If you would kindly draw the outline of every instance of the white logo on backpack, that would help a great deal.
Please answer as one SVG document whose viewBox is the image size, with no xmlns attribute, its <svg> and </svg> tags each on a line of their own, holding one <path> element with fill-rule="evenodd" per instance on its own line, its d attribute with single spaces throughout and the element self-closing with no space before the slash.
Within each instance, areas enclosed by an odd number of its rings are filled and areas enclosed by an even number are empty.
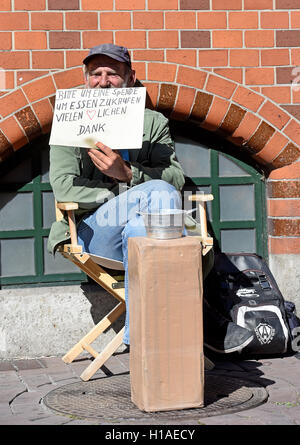
<svg viewBox="0 0 300 445">
<path fill-rule="evenodd" d="M 260 323 L 255 329 L 255 331 L 257 338 L 261 344 L 269 344 L 272 340 L 275 334 L 275 330 L 273 327 L 266 323 Z"/>
</svg>

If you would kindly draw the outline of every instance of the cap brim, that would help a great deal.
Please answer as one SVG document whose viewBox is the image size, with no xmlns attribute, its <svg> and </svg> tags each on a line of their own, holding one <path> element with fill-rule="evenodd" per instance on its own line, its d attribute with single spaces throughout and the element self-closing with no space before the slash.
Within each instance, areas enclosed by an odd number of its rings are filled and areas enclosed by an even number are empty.
<svg viewBox="0 0 300 445">
<path fill-rule="evenodd" d="M 89 55 L 83 60 L 83 64 L 85 64 L 86 65 L 92 58 L 96 56 L 103 55 L 107 56 L 113 59 L 126 64 L 130 67 L 131 67 L 131 63 L 130 62 L 126 62 L 116 55 L 108 52 L 102 52 L 104 51 L 97 53 L 96 53 Z"/>
</svg>

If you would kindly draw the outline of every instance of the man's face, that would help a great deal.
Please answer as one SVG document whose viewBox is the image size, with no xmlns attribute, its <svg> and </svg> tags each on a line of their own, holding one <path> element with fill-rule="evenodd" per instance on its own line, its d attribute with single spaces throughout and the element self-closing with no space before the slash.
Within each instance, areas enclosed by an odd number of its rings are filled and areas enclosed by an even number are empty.
<svg viewBox="0 0 300 445">
<path fill-rule="evenodd" d="M 135 71 L 130 69 L 125 63 L 117 61 L 107 56 L 103 55 L 93 57 L 88 63 L 87 66 L 87 74 L 85 82 L 87 88 L 111 88 L 132 87 L 136 81 Z"/>
</svg>

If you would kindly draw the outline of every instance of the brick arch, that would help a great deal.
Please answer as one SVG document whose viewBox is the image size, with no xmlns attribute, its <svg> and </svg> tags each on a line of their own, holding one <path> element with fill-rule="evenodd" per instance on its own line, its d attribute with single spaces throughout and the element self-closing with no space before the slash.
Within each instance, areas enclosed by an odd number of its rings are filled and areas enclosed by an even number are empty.
<svg viewBox="0 0 300 445">
<path fill-rule="evenodd" d="M 266 97 L 236 82 L 204 70 L 189 68 L 173 64 L 156 63 L 157 77 L 162 80 L 141 80 L 148 90 L 148 105 L 162 112 L 170 118 L 176 120 L 189 120 L 211 131 L 220 131 L 224 137 L 243 149 L 260 164 L 274 170 L 294 163 L 300 157 L 300 123 L 287 112 Z M 82 67 L 75 68 L 49 74 L 43 77 L 32 80 L 0 98 L 0 114 L 3 118 L 0 122 L 0 162 L 32 140 L 40 135 L 50 133 L 55 93 L 57 88 L 68 88 L 81 87 L 83 83 Z"/>
</svg>

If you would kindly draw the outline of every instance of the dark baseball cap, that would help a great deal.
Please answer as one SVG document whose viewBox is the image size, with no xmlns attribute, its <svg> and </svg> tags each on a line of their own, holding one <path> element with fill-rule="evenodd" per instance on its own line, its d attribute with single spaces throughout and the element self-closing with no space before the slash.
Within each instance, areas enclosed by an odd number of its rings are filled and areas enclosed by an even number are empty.
<svg viewBox="0 0 300 445">
<path fill-rule="evenodd" d="M 83 64 L 87 64 L 91 59 L 93 57 L 99 55 L 105 55 L 120 62 L 124 62 L 125 63 L 131 68 L 131 61 L 130 56 L 128 51 L 126 47 L 119 46 L 112 44 L 103 44 L 101 45 L 95 46 L 91 48 L 87 57 L 83 60 Z"/>
</svg>

